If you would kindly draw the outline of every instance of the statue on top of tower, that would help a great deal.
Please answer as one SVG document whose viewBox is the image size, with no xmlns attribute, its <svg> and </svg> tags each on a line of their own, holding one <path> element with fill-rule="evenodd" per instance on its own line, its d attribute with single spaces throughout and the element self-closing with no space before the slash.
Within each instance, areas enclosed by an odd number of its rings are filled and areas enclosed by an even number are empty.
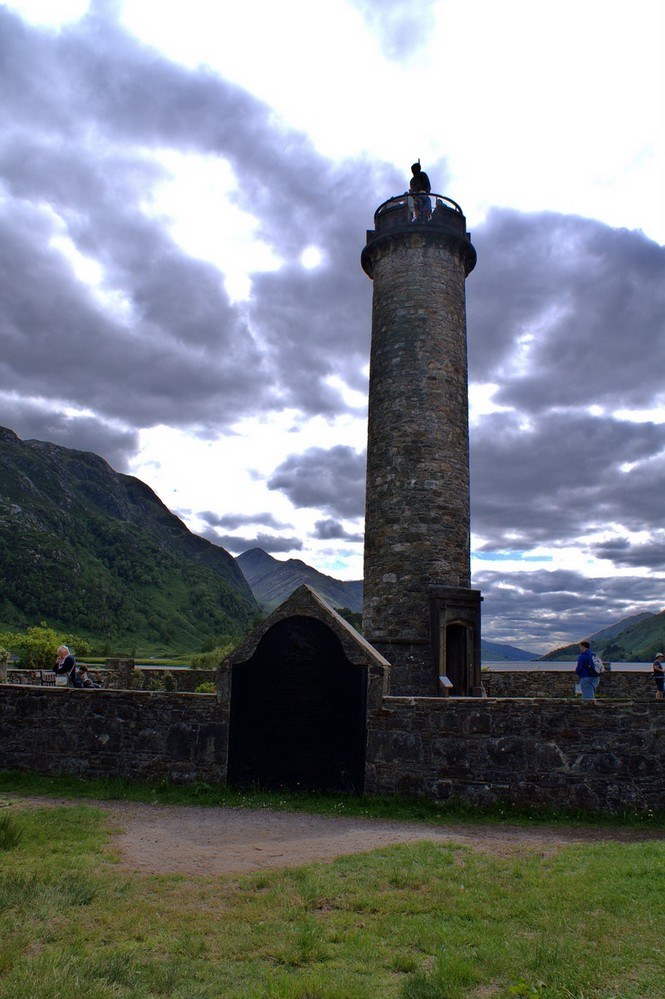
<svg viewBox="0 0 665 999">
<path fill-rule="evenodd" d="M 431 185 L 427 174 L 421 169 L 420 160 L 411 166 L 412 176 L 409 187 L 409 193 L 414 197 L 414 221 L 428 221 L 431 217 L 431 204 L 430 199 Z"/>
<path fill-rule="evenodd" d="M 431 185 L 427 174 L 421 169 L 420 160 L 410 167 L 413 175 L 410 181 L 409 193 L 424 193 L 429 194 L 431 191 Z"/>
</svg>

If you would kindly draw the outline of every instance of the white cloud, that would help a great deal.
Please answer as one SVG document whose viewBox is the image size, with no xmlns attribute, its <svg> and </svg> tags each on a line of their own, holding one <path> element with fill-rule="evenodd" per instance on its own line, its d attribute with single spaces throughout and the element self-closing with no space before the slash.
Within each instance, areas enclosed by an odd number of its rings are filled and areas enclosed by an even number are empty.
<svg viewBox="0 0 665 999">
<path fill-rule="evenodd" d="M 188 255 L 211 262 L 224 276 L 224 286 L 231 302 L 250 299 L 252 273 L 278 270 L 282 262 L 269 245 L 258 236 L 259 221 L 237 205 L 238 180 L 229 162 L 221 157 L 179 152 L 173 149 L 159 151 L 155 157 L 168 171 L 170 177 L 154 187 L 145 208 L 153 218 L 161 217 L 173 238 Z"/>
<path fill-rule="evenodd" d="M 91 0 L 5 0 L 5 6 L 18 13 L 31 24 L 48 27 L 56 27 L 79 19 L 87 12 Z"/>
</svg>

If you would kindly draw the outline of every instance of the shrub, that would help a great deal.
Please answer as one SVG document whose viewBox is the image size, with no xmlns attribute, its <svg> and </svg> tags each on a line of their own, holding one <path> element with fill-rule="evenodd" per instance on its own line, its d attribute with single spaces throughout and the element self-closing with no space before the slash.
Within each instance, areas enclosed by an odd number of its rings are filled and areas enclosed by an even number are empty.
<svg viewBox="0 0 665 999">
<path fill-rule="evenodd" d="M 129 676 L 128 689 L 140 690 L 144 689 L 144 674 L 142 670 L 138 668 L 135 668 L 129 672 Z"/>
<path fill-rule="evenodd" d="M 208 652 L 197 654 L 191 657 L 191 669 L 208 669 L 213 670 L 217 668 L 221 661 L 227 657 L 232 652 L 235 646 L 232 642 L 221 646 L 219 646 Z"/>
<path fill-rule="evenodd" d="M 168 692 L 177 692 L 178 689 L 176 677 L 172 671 L 165 671 L 162 676 L 162 681 L 163 689 Z"/>
<path fill-rule="evenodd" d="M 198 685 L 195 689 L 194 693 L 215 693 L 216 689 L 214 682 L 207 681 Z"/>
<path fill-rule="evenodd" d="M 0 646 L 4 646 L 12 653 L 18 657 L 18 667 L 25 669 L 52 669 L 58 646 L 65 644 L 69 647 L 74 655 L 83 656 L 90 654 L 91 648 L 90 643 L 83 638 L 58 633 L 43 622 L 38 626 L 31 627 L 25 632 L 6 632 L 0 634 Z"/>
</svg>

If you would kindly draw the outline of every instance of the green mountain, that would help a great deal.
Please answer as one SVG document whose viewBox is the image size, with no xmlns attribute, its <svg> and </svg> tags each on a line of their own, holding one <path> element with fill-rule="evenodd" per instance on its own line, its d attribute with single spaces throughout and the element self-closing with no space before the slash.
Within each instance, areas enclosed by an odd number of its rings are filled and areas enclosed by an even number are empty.
<svg viewBox="0 0 665 999">
<path fill-rule="evenodd" d="M 130 651 L 137 646 L 145 655 L 149 652 L 194 651 L 224 635 L 240 636 L 260 612 L 251 591 L 231 554 L 190 532 L 143 481 L 115 472 L 100 456 L 34 440 L 22 441 L 10 430 L 0 427 L 0 628 L 13 629 L 44 622 L 89 638 L 103 651 Z"/>
<path fill-rule="evenodd" d="M 357 613 L 362 612 L 362 581 L 342 581 L 326 575 L 322 573 L 300 560 L 292 559 L 282 561 L 274 558 L 259 547 L 247 551 L 238 556 L 236 561 L 248 582 L 257 601 L 264 611 L 270 612 L 282 603 L 294 591 L 304 583 L 316 590 L 329 603 L 335 608 L 346 608 Z"/>
<path fill-rule="evenodd" d="M 486 641 L 481 638 L 481 658 L 483 663 L 513 661 L 532 661 L 538 658 L 537 654 L 533 653 L 508 645 Z"/>
<path fill-rule="evenodd" d="M 623 620 L 588 637 L 592 647 L 604 660 L 619 662 L 652 662 L 658 651 L 665 651 L 665 611 L 657 614 L 641 613 Z M 577 643 L 553 650 L 541 658 L 541 661 L 572 661 L 576 659 L 579 652 Z"/>
</svg>

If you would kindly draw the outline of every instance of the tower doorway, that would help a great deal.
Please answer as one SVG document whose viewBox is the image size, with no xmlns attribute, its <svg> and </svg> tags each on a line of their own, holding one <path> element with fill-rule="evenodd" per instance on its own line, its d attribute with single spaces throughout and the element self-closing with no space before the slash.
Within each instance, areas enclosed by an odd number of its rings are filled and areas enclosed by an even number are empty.
<svg viewBox="0 0 665 999">
<path fill-rule="evenodd" d="M 447 677 L 451 684 L 450 692 L 451 696 L 481 696 L 482 692 L 480 677 L 480 614 L 481 594 L 475 590 L 437 586 L 431 588 L 431 625 L 433 640 L 434 662 L 438 675 Z"/>
<path fill-rule="evenodd" d="M 456 695 L 467 695 L 466 680 L 468 670 L 467 666 L 468 654 L 467 629 L 461 624 L 455 623 L 447 626 L 445 630 L 445 673 L 453 685 L 452 691 Z"/>
</svg>

